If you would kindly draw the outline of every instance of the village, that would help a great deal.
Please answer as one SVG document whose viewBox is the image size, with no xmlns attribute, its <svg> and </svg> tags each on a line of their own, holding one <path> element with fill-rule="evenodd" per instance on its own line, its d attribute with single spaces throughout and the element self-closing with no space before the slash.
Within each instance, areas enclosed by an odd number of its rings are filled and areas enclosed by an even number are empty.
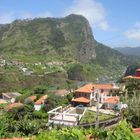
<svg viewBox="0 0 140 140">
<path fill-rule="evenodd" d="M 42 76 L 48 74 L 59 70 L 60 71 L 64 71 L 63 67 L 65 66 L 65 63 L 60 61 L 43 62 L 38 61 L 32 62 L 25 62 L 27 61 L 23 62 L 22 58 L 23 59 L 21 55 L 19 58 L 20 59 L 13 59 L 9 60 L 10 58 L 7 59 L 3 57 L 0 57 L 0 68 L 5 68 L 5 69 L 9 67 L 11 69 L 13 68 L 18 70 L 23 74 L 21 75 L 27 76 L 34 75 L 32 74 L 37 74 L 38 76 Z"/>
<path fill-rule="evenodd" d="M 128 107 L 126 103 L 121 101 L 121 96 L 125 89 L 125 83 L 121 84 L 115 83 L 104 83 L 98 84 L 88 83 L 84 85 L 75 90 L 73 90 L 73 97 L 69 103 L 65 106 L 58 106 L 47 112 L 48 116 L 48 125 L 56 125 L 77 126 L 77 125 L 84 126 L 98 125 L 102 124 L 103 125 L 110 121 L 115 121 L 115 124 L 116 123 L 121 120 L 122 114 L 122 110 L 127 109 Z M 42 107 L 47 106 L 48 106 L 48 104 L 47 100 L 49 95 L 45 94 L 41 96 L 39 99 L 36 95 L 32 95 L 24 99 L 24 102 L 18 102 L 17 103 L 16 98 L 21 96 L 21 94 L 17 92 L 9 92 L 5 93 L 1 93 L 0 105 L 1 107 L 1 115 L 3 111 L 9 111 L 14 108 L 21 110 L 25 105 L 31 102 L 32 102 L 34 106 L 34 110 L 37 111 L 41 110 Z M 55 92 L 58 98 L 67 96 L 68 95 L 72 94 L 71 92 L 65 89 L 60 89 L 56 91 Z M 135 76 L 127 76 L 123 78 L 124 81 L 128 81 L 132 79 L 140 80 L 140 69 L 137 69 L 136 72 Z"/>
</svg>

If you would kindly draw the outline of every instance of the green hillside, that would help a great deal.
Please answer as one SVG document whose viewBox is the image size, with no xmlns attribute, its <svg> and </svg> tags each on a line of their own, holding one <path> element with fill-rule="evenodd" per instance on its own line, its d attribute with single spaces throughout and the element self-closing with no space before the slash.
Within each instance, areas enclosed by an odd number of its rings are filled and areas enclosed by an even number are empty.
<svg viewBox="0 0 140 140">
<path fill-rule="evenodd" d="M 91 29 L 87 20 L 83 16 L 77 15 L 72 14 L 64 18 L 36 18 L 32 20 L 17 20 L 10 24 L 2 25 L 0 27 L 0 68 L 0 83 L 1 91 L 14 90 L 19 90 L 27 88 L 33 88 L 37 86 L 54 86 L 57 88 L 67 88 L 69 82 L 72 86 L 75 81 L 88 81 L 101 82 L 113 80 L 117 80 L 121 76 L 124 69 L 127 65 L 133 64 L 137 64 L 139 59 L 135 57 L 131 58 L 122 54 L 117 51 L 97 42 L 94 38 Z"/>
<path fill-rule="evenodd" d="M 8 25 L 2 26 L 0 29 L 0 43 L 1 53 L 3 53 L 15 55 L 27 55 L 25 56 L 34 55 L 40 55 L 54 59 L 54 58 L 59 56 L 64 58 L 65 59 L 70 58 L 77 59 L 81 61 L 86 61 L 92 57 L 95 57 L 95 46 L 94 41 L 90 27 L 88 21 L 83 17 L 81 16 L 71 15 L 69 16 L 61 19 L 55 18 L 48 18 L 40 19 L 42 18 L 37 18 L 33 20 L 24 20 L 22 21 L 18 20 Z"/>
</svg>

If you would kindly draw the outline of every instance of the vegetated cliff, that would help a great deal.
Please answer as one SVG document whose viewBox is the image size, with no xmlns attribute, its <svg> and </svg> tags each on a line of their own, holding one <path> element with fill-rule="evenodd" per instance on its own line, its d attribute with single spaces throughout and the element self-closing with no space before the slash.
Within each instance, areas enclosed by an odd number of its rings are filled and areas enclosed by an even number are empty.
<svg viewBox="0 0 140 140">
<path fill-rule="evenodd" d="M 0 26 L 0 44 L 1 54 L 3 53 L 8 54 L 10 53 L 15 54 L 34 55 L 44 55 L 48 57 L 59 56 L 67 58 L 71 58 L 76 59 L 81 62 L 88 62 L 91 58 L 95 58 L 96 57 L 95 48 L 95 42 L 92 33 L 91 29 L 87 20 L 87 19 L 82 16 L 73 14 L 63 18 L 38 18 L 31 20 L 17 20 L 10 24 Z"/>
</svg>

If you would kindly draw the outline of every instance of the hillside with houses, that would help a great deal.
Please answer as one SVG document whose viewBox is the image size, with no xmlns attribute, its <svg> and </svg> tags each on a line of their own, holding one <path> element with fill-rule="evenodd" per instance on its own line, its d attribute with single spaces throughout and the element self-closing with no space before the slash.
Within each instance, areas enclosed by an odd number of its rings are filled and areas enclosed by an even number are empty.
<svg viewBox="0 0 140 140">
<path fill-rule="evenodd" d="M 64 89 L 53 90 L 53 89 L 46 90 L 40 89 L 31 93 L 26 94 L 15 92 L 4 92 L 1 94 L 0 105 L 0 119 L 1 125 L 0 129 L 2 138 L 7 137 L 21 137 L 25 136 L 27 137 L 35 135 L 40 135 L 37 137 L 42 137 L 38 132 L 43 134 L 46 130 L 55 127 L 65 126 L 70 127 L 68 131 L 71 131 L 71 126 L 78 126 L 82 128 L 90 128 L 91 126 L 94 128 L 99 127 L 107 129 L 110 127 L 114 128 L 117 127 L 121 127 L 120 121 L 126 120 L 136 129 L 133 129 L 133 133 L 139 135 L 140 122 L 134 118 L 140 118 L 139 113 L 137 114 L 138 109 L 133 110 L 139 103 L 139 97 L 140 69 L 137 69 L 135 76 L 127 76 L 122 78 L 123 82 L 119 83 L 106 83 L 102 84 L 92 83 L 88 83 L 81 86 L 76 89 L 71 91 Z M 12 122 L 14 125 L 10 126 Z M 97 137 L 101 137 L 98 134 Z M 11 121 L 11 123 L 7 122 Z"/>
<path fill-rule="evenodd" d="M 98 139 L 115 140 L 136 140 L 140 139 L 140 82 L 140 61 L 139 57 L 131 56 L 127 56 L 95 40 L 88 20 L 84 16 L 72 14 L 62 18 L 40 18 L 21 20 L 16 20 L 9 24 L 0 25 L 0 103 L 0 139 L 10 138 L 40 140 L 94 140 Z"/>
</svg>

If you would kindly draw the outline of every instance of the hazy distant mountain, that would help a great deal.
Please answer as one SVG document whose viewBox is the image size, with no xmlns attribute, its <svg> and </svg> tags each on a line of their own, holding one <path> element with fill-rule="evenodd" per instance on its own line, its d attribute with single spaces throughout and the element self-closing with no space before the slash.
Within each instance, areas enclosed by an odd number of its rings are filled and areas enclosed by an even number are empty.
<svg viewBox="0 0 140 140">
<path fill-rule="evenodd" d="M 140 47 L 134 47 L 136 48 L 128 47 L 117 47 L 119 48 L 114 48 L 117 50 L 122 53 L 126 55 L 131 55 L 140 56 Z"/>
</svg>

